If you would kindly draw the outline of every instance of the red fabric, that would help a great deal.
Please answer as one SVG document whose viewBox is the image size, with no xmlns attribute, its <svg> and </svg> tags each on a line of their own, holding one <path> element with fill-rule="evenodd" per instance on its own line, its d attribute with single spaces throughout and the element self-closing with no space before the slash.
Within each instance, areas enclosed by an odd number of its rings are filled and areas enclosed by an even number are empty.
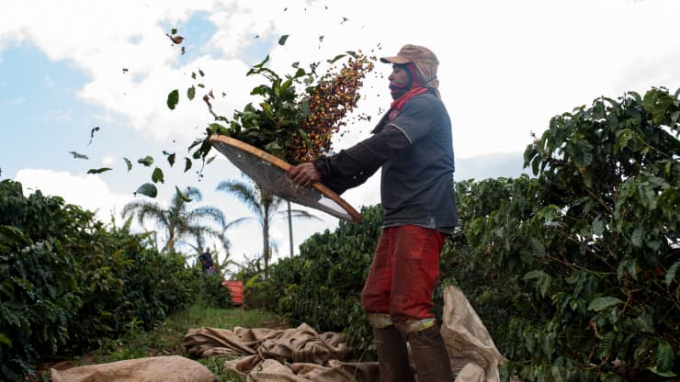
<svg viewBox="0 0 680 382">
<path fill-rule="evenodd" d="M 412 225 L 401 226 L 384 228 L 362 293 L 362 303 L 366 313 L 374 313 L 389 314 L 395 323 L 410 319 L 420 320 L 434 317 L 432 312 L 433 304 L 432 297 L 439 274 L 439 264 L 440 252 L 444 245 L 445 235 L 437 230 Z"/>
<path fill-rule="evenodd" d="M 397 99 L 391 103 L 391 110 L 401 111 L 404 105 L 414 96 L 424 93 L 428 91 L 428 89 L 423 87 L 413 88 Z"/>
<path fill-rule="evenodd" d="M 411 87 L 411 89 L 422 87 L 423 87 L 423 84 L 421 83 L 419 78 L 417 69 L 414 63 L 409 63 L 408 62 L 407 67 L 410 72 L 412 76 L 413 80 Z"/>
</svg>

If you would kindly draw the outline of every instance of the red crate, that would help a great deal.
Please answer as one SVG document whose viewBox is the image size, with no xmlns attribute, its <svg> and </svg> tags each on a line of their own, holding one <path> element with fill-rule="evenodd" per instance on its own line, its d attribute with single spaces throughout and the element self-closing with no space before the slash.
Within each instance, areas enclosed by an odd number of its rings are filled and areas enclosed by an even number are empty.
<svg viewBox="0 0 680 382">
<path fill-rule="evenodd" d="M 234 305 L 239 306 L 243 304 L 243 281 L 231 281 L 225 280 L 221 284 L 229 288 L 232 298 Z"/>
</svg>

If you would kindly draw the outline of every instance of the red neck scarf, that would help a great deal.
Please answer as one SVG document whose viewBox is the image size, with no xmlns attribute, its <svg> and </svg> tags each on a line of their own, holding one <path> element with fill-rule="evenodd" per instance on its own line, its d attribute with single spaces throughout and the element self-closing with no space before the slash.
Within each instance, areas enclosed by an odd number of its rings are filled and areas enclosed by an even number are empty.
<svg viewBox="0 0 680 382">
<path fill-rule="evenodd" d="M 396 100 L 391 103 L 391 112 L 400 112 L 406 103 L 413 97 L 417 95 L 422 94 L 428 91 L 430 89 L 423 87 L 418 87 L 411 89 L 403 95 Z"/>
</svg>

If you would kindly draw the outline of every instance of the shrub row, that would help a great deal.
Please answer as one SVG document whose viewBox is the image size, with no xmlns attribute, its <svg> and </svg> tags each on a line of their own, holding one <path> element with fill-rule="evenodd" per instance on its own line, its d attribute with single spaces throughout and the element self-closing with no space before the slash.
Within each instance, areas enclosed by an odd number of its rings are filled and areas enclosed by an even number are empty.
<svg viewBox="0 0 680 382">
<path fill-rule="evenodd" d="M 34 364 L 56 355 L 63 356 L 74 355 L 97 346 L 106 338 L 115 338 L 125 332 L 131 322 L 149 329 L 169 315 L 192 304 L 209 290 L 225 290 L 220 300 L 212 296 L 209 301 L 227 304 L 229 297 L 227 288 L 220 288 L 218 277 L 203 277 L 197 270 L 187 268 L 183 255 L 161 254 L 154 248 L 148 235 L 134 235 L 126 228 L 108 228 L 96 220 L 93 213 L 65 203 L 60 197 L 46 197 L 39 190 L 25 198 L 20 183 L 5 179 L 0 185 L 0 373 L 4 380 L 20 380 L 26 373 L 32 373 Z"/>
<path fill-rule="evenodd" d="M 549 129 L 525 150 L 525 167 L 533 170 L 535 177 L 458 181 L 456 188 L 461 227 L 446 244 L 441 261 L 443 286 L 451 282 L 461 287 L 491 333 L 501 353 L 508 359 L 501 370 L 504 381 L 516 375 L 523 381 L 676 380 L 680 374 L 680 214 L 680 99 L 663 88 L 650 90 L 643 96 L 630 92 L 616 100 L 603 97 L 594 100 L 590 108 L 580 107 L 551 119 Z M 269 307 L 287 316 L 294 325 L 305 321 L 321 331 L 344 329 L 360 354 L 372 351 L 372 339 L 360 309 L 359 294 L 379 235 L 380 211 L 379 206 L 363 209 L 364 223 L 354 226 L 341 223 L 336 231 L 313 236 L 301 246 L 300 256 L 273 265 L 267 289 L 271 292 Z M 441 313 L 441 286 L 436 295 L 436 315 Z"/>
</svg>

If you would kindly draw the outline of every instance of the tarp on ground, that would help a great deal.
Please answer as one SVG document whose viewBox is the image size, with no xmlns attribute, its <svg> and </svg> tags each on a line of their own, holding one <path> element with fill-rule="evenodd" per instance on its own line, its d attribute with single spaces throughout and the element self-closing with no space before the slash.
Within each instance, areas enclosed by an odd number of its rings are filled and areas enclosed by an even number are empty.
<svg viewBox="0 0 680 382">
<path fill-rule="evenodd" d="M 347 382 L 351 381 L 370 382 L 380 382 L 377 362 L 351 362 L 351 350 L 347 345 L 343 334 L 331 332 L 318 333 L 306 323 L 295 328 L 285 329 L 251 329 L 236 327 L 232 330 L 206 327 L 192 330 L 183 338 L 183 344 L 191 357 L 207 357 L 215 355 L 234 356 L 240 357 L 225 362 L 225 368 L 246 376 L 248 381 L 261 382 Z M 461 290 L 453 286 L 447 286 L 444 292 L 444 308 L 441 332 L 447 347 L 452 369 L 457 375 L 455 382 L 496 382 L 500 380 L 498 368 L 502 358 L 484 325 Z"/>
</svg>

